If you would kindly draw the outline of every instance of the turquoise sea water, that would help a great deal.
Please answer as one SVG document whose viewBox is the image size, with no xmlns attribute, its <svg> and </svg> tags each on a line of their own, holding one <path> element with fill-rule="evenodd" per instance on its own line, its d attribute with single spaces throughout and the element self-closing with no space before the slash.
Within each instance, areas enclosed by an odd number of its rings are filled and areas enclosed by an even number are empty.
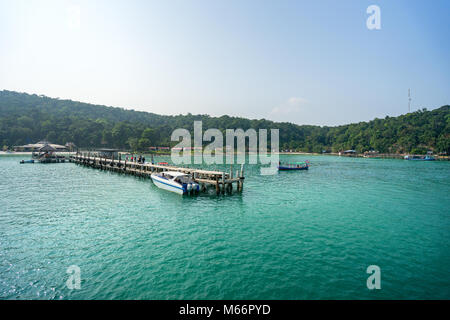
<svg viewBox="0 0 450 320">
<path fill-rule="evenodd" d="M 272 176 L 260 176 L 258 166 L 246 166 L 246 179 L 243 193 L 230 196 L 202 195 L 193 198 L 183 197 L 157 188 L 148 180 L 91 169 L 71 164 L 18 164 L 24 156 L 2 156 L 0 163 L 0 298 L 5 299 L 429 299 L 450 299 L 450 163 L 346 158 L 327 156 L 285 156 L 284 160 L 297 161 L 309 159 L 313 165 L 308 172 L 285 172 Z M 368 290 L 366 267 L 377 264 L 381 269 L 381 290 Z M 81 270 L 81 290 L 70 290 L 66 287 L 67 267 L 77 265 Z"/>
</svg>

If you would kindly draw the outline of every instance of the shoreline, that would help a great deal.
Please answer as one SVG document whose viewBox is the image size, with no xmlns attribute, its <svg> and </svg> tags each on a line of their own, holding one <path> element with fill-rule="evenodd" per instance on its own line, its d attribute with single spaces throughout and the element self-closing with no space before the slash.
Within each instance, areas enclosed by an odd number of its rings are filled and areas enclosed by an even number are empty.
<svg viewBox="0 0 450 320">
<path fill-rule="evenodd" d="M 19 155 L 30 155 L 30 156 L 34 153 L 32 152 L 10 152 L 0 151 L 0 155 L 12 155 L 10 156 Z M 68 152 L 55 152 L 56 154 L 61 155 L 74 155 L 77 153 L 75 152 L 70 152 L 66 151 Z"/>
<path fill-rule="evenodd" d="M 284 155 L 293 155 L 316 156 L 331 156 L 353 158 L 376 159 L 396 159 L 403 160 L 407 154 L 381 154 L 365 156 L 364 154 L 350 155 L 340 155 L 337 153 L 319 153 L 297 152 L 279 152 L 273 154 Z M 128 155 L 137 154 L 159 156 L 170 156 L 172 153 L 165 153 L 139 152 L 135 153 L 123 152 L 119 152 L 123 155 Z M 0 151 L 0 156 L 17 156 L 22 155 L 27 156 L 31 156 L 33 152 L 10 152 Z M 450 161 L 450 157 L 448 156 L 433 155 L 436 161 Z M 59 152 L 56 154 L 65 155 L 75 155 L 77 152 Z M 234 152 L 235 156 L 241 153 Z M 223 152 L 223 156 L 227 155 Z M 194 156 L 193 152 L 191 155 Z"/>
</svg>

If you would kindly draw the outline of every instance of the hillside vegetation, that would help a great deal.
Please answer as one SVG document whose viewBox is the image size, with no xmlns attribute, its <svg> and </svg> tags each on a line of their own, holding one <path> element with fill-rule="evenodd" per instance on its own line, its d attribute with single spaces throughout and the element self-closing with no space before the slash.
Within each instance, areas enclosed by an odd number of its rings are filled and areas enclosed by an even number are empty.
<svg viewBox="0 0 450 320">
<path fill-rule="evenodd" d="M 397 117 L 391 117 L 335 127 L 303 125 L 297 125 L 289 123 L 278 123 L 263 119 L 255 120 L 229 116 L 213 117 L 206 115 L 187 115 L 167 116 L 118 108 L 50 98 L 49 97 L 8 91 L 0 91 L 0 146 L 12 146 L 35 142 L 44 139 L 60 144 L 72 142 L 81 147 L 112 147 L 133 150 L 144 150 L 151 146 L 172 146 L 176 143 L 170 141 L 171 133 L 177 128 L 185 128 L 192 131 L 194 120 L 203 120 L 203 131 L 209 128 L 226 129 L 265 129 L 276 128 L 280 129 L 280 145 L 282 149 L 290 149 L 308 152 L 337 151 L 348 149 L 354 149 L 360 152 L 375 150 L 385 153 L 423 153 L 430 149 L 436 152 L 450 152 L 450 106 L 446 105 L 432 111 L 422 110 Z"/>
</svg>

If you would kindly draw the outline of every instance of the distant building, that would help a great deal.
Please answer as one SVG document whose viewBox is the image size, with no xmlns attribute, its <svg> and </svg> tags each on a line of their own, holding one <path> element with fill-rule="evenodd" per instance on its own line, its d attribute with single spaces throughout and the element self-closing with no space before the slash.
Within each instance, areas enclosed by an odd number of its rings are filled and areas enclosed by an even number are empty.
<svg viewBox="0 0 450 320">
<path fill-rule="evenodd" d="M 45 146 L 50 146 L 54 151 L 59 152 L 67 151 L 69 149 L 65 146 L 59 145 L 50 143 L 50 142 L 43 140 L 45 141 L 40 141 L 34 144 L 29 144 L 21 146 L 14 146 L 14 151 L 32 152 L 37 151 L 38 151 Z"/>
<path fill-rule="evenodd" d="M 354 150 L 346 150 L 345 151 L 341 151 L 340 150 L 339 155 L 356 155 L 357 152 Z"/>
<path fill-rule="evenodd" d="M 379 151 L 374 150 L 370 150 L 365 152 L 364 153 L 363 155 L 365 158 L 378 157 L 380 156 Z"/>
<path fill-rule="evenodd" d="M 71 151 L 75 150 L 77 148 L 75 144 L 72 142 L 67 142 L 65 145 L 66 148 Z"/>
<path fill-rule="evenodd" d="M 149 150 L 154 151 L 162 151 L 166 150 L 164 151 L 170 150 L 170 147 L 149 147 Z"/>
<path fill-rule="evenodd" d="M 182 149 L 186 151 L 199 150 L 203 150 L 203 148 L 201 147 L 185 147 Z"/>
</svg>

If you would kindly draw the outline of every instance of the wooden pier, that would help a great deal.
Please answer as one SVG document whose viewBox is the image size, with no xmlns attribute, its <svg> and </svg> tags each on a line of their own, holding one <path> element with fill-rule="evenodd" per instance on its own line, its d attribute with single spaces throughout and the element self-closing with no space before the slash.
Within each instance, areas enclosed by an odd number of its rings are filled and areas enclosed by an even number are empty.
<svg viewBox="0 0 450 320">
<path fill-rule="evenodd" d="M 140 163 L 132 161 L 110 159 L 108 158 L 103 158 L 86 153 L 78 153 L 69 157 L 69 161 L 77 164 L 99 169 L 137 176 L 145 178 L 150 178 L 152 173 L 156 172 L 171 171 L 181 172 L 189 175 L 200 185 L 200 189 L 203 193 L 211 186 L 215 188 L 217 194 L 232 193 L 235 182 L 237 192 L 242 192 L 244 181 L 244 168 L 241 164 L 241 170 L 236 172 L 234 177 L 232 167 L 229 172 L 203 170 L 199 169 L 183 167 L 176 167 L 168 165 L 161 165 L 149 163 Z"/>
</svg>

